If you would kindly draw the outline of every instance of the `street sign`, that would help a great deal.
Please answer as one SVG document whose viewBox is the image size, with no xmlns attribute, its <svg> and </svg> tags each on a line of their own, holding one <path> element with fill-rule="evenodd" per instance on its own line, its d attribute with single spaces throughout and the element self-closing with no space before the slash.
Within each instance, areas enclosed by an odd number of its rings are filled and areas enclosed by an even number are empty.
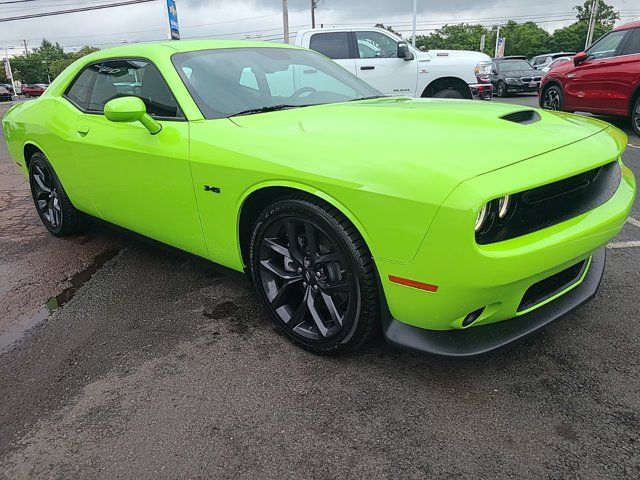
<svg viewBox="0 0 640 480">
<path fill-rule="evenodd" d="M 498 41 L 498 43 L 496 57 L 504 57 L 505 51 L 505 37 L 500 37 Z"/>
<path fill-rule="evenodd" d="M 179 27 L 175 0 L 167 0 L 167 11 L 169 24 L 170 34 L 170 38 L 178 40 L 180 39 Z"/>
</svg>

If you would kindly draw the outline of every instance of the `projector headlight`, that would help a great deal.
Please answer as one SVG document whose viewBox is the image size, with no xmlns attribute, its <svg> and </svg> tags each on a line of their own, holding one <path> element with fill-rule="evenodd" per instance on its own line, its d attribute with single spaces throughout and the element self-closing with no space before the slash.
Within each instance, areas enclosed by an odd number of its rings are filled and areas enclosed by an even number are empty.
<svg viewBox="0 0 640 480">
<path fill-rule="evenodd" d="M 504 219 L 508 214 L 511 206 L 511 196 L 507 195 L 508 196 L 501 197 L 498 201 L 498 216 L 500 219 Z"/>
<path fill-rule="evenodd" d="M 489 204 L 484 204 L 482 208 L 478 214 L 476 218 L 475 225 L 474 230 L 475 228 L 475 232 L 479 232 L 482 229 L 486 222 L 488 217 L 489 208 Z"/>
<path fill-rule="evenodd" d="M 518 83 L 518 79 L 516 78 L 511 77 L 507 77 L 506 80 L 506 82 L 510 84 L 514 84 Z"/>
</svg>

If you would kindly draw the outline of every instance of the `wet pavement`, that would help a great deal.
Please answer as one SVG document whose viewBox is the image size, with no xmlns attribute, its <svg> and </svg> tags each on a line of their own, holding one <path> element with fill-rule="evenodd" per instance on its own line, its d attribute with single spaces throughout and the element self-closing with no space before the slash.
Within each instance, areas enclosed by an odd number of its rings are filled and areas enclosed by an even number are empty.
<svg viewBox="0 0 640 480">
<path fill-rule="evenodd" d="M 317 357 L 293 346 L 271 328 L 245 279 L 197 258 L 153 246 L 98 226 L 81 237 L 61 240 L 50 237 L 40 225 L 24 182 L 0 141 L 0 345 L 11 343 L 0 356 L 0 478 L 398 478 L 453 477 L 638 478 L 640 474 L 640 247 L 610 248 L 603 285 L 594 300 L 532 339 L 476 360 L 453 361 L 398 351 L 379 341 L 356 355 L 334 358 Z M 630 148 L 623 158 L 640 179 L 640 149 Z M 629 223 L 616 242 L 640 241 L 640 227 Z M 631 215 L 640 220 L 638 202 Z M 25 325 L 41 320 L 23 335 Z"/>
</svg>

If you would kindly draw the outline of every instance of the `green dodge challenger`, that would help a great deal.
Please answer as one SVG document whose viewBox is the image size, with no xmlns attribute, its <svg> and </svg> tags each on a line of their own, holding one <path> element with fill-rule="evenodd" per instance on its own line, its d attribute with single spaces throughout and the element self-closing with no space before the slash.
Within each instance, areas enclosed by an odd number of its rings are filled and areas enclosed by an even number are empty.
<svg viewBox="0 0 640 480">
<path fill-rule="evenodd" d="M 88 55 L 68 67 L 37 100 L 14 105 L 3 118 L 3 130 L 12 156 L 29 179 L 35 207 L 46 228 L 56 237 L 78 233 L 88 216 L 101 219 L 239 271 L 248 271 L 273 323 L 298 345 L 318 353 L 354 350 L 380 331 L 391 344 L 440 355 L 468 356 L 486 352 L 533 333 L 593 297 L 603 274 L 606 244 L 621 230 L 635 197 L 635 178 L 620 160 L 628 139 L 622 131 L 595 119 L 498 103 L 386 97 L 321 54 L 290 46 L 246 41 L 176 41 L 118 47 Z"/>
</svg>

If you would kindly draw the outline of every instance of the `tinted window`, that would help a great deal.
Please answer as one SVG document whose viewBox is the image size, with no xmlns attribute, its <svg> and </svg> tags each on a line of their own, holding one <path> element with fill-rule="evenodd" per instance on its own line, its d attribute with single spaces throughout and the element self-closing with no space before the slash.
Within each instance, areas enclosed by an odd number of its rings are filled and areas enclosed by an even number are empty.
<svg viewBox="0 0 640 480">
<path fill-rule="evenodd" d="M 531 70 L 532 68 L 530 64 L 525 60 L 510 60 L 508 61 L 503 61 L 498 63 L 498 71 L 502 73 L 509 72 L 525 70 Z"/>
<path fill-rule="evenodd" d="M 361 32 L 355 32 L 357 41 L 359 56 L 361 58 L 389 58 L 397 56 L 397 42 L 388 36 L 379 32 L 359 31 Z"/>
<path fill-rule="evenodd" d="M 144 60 L 113 60 L 91 65 L 86 68 L 67 91 L 67 98 L 84 110 L 91 112 L 103 112 L 105 103 L 115 98 L 127 96 L 136 96 L 144 102 L 148 113 L 153 116 L 170 118 L 178 116 L 178 105 L 157 68 L 149 62 Z"/>
<path fill-rule="evenodd" d="M 626 30 L 620 30 L 618 31 L 614 31 L 602 37 L 593 45 L 587 50 L 588 55 L 588 59 L 593 59 L 608 58 L 614 56 L 620 44 L 627 32 Z"/>
<path fill-rule="evenodd" d="M 349 51 L 349 47 L 348 32 L 334 32 L 329 33 L 322 33 L 314 34 L 311 36 L 309 48 L 318 52 L 332 59 L 343 59 L 350 58 Z"/>
<path fill-rule="evenodd" d="M 629 38 L 625 47 L 624 54 L 636 54 L 640 53 L 640 28 L 635 28 L 632 32 Z"/>
<path fill-rule="evenodd" d="M 379 92 L 334 62 L 314 52 L 303 50 L 283 48 L 260 47 L 256 48 L 234 48 L 197 51 L 174 54 L 172 60 L 178 72 L 201 111 L 206 118 L 220 118 L 251 110 L 286 104 L 288 108 L 340 102 L 381 95 Z"/>
</svg>

